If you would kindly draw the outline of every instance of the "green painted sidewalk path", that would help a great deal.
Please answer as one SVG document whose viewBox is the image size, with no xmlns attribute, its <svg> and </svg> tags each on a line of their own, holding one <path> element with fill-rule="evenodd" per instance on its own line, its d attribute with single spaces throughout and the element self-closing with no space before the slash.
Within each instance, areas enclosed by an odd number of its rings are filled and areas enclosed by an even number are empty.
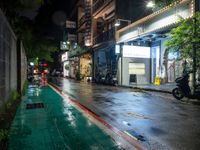
<svg viewBox="0 0 200 150">
<path fill-rule="evenodd" d="M 12 124 L 11 131 L 9 139 L 9 150 L 118 150 L 122 148 L 113 141 L 110 136 L 103 132 L 100 128 L 83 116 L 83 114 L 74 108 L 69 101 L 68 101 L 55 92 L 55 91 L 48 86 L 40 88 L 29 85 L 26 95 L 23 99 L 17 112 L 14 120 Z"/>
</svg>

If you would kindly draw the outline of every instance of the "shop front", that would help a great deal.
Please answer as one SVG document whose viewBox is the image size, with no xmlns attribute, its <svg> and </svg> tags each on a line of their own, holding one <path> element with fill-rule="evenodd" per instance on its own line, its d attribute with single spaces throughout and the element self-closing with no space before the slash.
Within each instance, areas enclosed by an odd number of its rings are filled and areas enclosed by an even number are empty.
<svg viewBox="0 0 200 150">
<path fill-rule="evenodd" d="M 79 57 L 73 57 L 69 58 L 69 77 L 75 79 L 76 79 L 76 76 L 79 71 Z"/>
<path fill-rule="evenodd" d="M 165 41 L 170 40 L 167 36 L 170 30 L 178 25 L 180 17 L 186 19 L 194 15 L 194 0 L 182 0 L 164 8 L 158 11 L 135 22 L 128 26 L 117 31 L 116 37 L 118 46 L 120 45 L 122 56 L 119 60 L 118 65 L 118 69 L 120 72 L 119 77 L 121 85 L 142 84 L 155 83 L 155 79 L 159 79 L 160 83 L 174 82 L 177 77 L 181 75 L 182 69 L 181 64 L 183 63 L 182 60 L 177 60 L 178 54 L 169 53 L 167 48 L 165 45 Z M 124 55 L 128 50 L 130 52 Z M 146 56 L 142 56 L 142 54 Z"/>
<path fill-rule="evenodd" d="M 120 72 L 119 77 L 121 80 L 122 85 L 126 85 L 141 84 L 148 84 L 150 81 L 150 47 L 139 46 L 127 45 L 123 45 L 122 48 L 122 58 L 118 65 L 119 66 L 121 71 Z"/>
<path fill-rule="evenodd" d="M 99 48 L 94 49 L 93 60 L 94 67 L 93 68 L 93 74 L 94 80 L 98 80 L 101 78 L 102 79 L 107 78 L 105 77 L 109 75 L 116 76 L 117 70 L 117 55 L 115 53 L 115 45 L 114 43 L 107 46 Z M 97 82 L 99 81 L 95 81 Z"/>
<path fill-rule="evenodd" d="M 80 56 L 80 75 L 81 79 L 83 79 L 85 81 L 91 81 L 92 79 L 92 55 L 89 53 L 87 53 Z"/>
</svg>

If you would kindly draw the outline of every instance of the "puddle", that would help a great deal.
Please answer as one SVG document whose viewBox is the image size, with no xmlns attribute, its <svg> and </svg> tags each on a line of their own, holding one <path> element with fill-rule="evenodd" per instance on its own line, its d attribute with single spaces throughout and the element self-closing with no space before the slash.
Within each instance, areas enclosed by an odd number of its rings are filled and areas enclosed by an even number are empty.
<svg viewBox="0 0 200 150">
<path fill-rule="evenodd" d="M 151 127 L 150 129 L 151 133 L 153 133 L 154 135 L 158 135 L 157 136 L 166 134 L 167 133 L 163 130 L 155 127 Z"/>
</svg>

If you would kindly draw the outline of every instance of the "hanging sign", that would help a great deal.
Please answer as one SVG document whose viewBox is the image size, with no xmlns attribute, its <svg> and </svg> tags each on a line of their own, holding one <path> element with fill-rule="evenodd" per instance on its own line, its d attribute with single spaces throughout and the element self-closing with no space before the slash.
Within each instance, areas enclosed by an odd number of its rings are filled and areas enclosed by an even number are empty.
<svg viewBox="0 0 200 150">
<path fill-rule="evenodd" d="M 66 28 L 74 28 L 72 29 L 76 28 L 76 22 L 67 20 L 66 23 Z"/>
<path fill-rule="evenodd" d="M 74 34 L 69 34 L 68 32 L 68 41 L 71 41 L 76 42 L 77 40 L 77 36 Z"/>
</svg>

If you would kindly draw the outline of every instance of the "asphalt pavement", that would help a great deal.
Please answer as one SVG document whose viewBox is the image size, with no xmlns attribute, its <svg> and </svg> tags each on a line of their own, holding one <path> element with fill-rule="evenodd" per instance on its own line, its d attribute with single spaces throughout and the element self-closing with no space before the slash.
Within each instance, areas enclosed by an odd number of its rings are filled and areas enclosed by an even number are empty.
<svg viewBox="0 0 200 150">
<path fill-rule="evenodd" d="M 62 92 L 66 94 L 72 99 L 76 101 L 82 105 L 86 107 L 104 120 L 109 123 L 114 127 L 125 133 L 130 136 L 134 137 L 139 143 L 148 149 L 153 150 L 198 150 L 200 146 L 200 106 L 181 102 L 174 99 L 171 94 L 167 93 L 160 93 L 119 87 L 99 85 L 96 84 L 80 82 L 69 79 L 61 78 L 54 78 L 51 82 L 59 88 Z"/>
</svg>

